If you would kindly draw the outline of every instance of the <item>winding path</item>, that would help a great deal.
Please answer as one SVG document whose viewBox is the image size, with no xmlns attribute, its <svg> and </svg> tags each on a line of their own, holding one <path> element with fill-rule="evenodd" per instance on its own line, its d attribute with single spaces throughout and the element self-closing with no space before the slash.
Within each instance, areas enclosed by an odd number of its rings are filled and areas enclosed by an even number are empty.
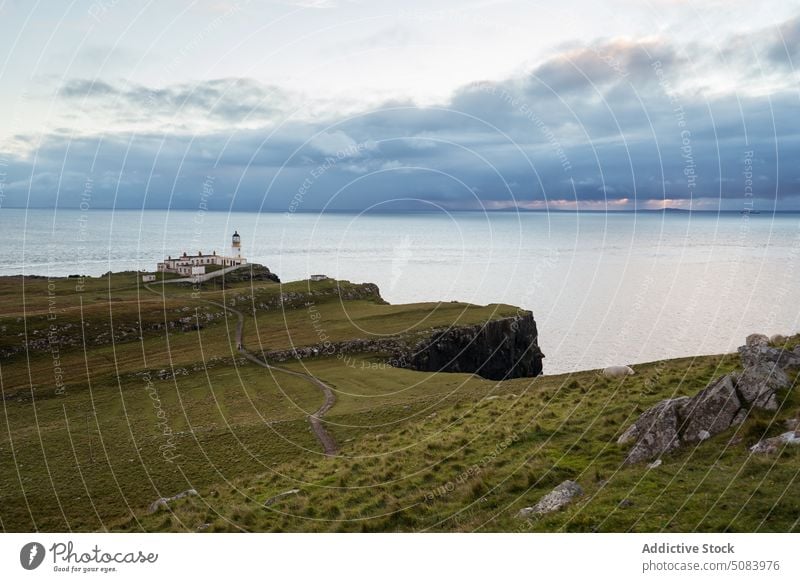
<svg viewBox="0 0 800 582">
<path fill-rule="evenodd" d="M 313 384 L 322 391 L 325 398 L 322 406 L 308 417 L 312 430 L 322 446 L 326 456 L 335 456 L 339 450 L 335 440 L 326 429 L 321 418 L 332 408 L 336 401 L 335 395 L 331 387 L 312 375 L 271 365 L 250 352 L 244 347 L 243 338 L 244 315 L 240 311 L 222 303 L 212 300 L 204 299 L 204 302 L 220 307 L 229 312 L 234 313 L 237 317 L 237 323 L 235 333 L 236 349 L 247 359 L 267 369 L 294 376 L 299 377 Z M 163 297 L 163 294 L 150 287 L 150 283 L 143 286 L 150 291 Z M 165 283 L 182 282 L 181 280 L 175 279 L 163 282 Z"/>
<path fill-rule="evenodd" d="M 314 376 L 280 367 L 271 365 L 254 355 L 245 348 L 243 342 L 243 335 L 244 315 L 238 310 L 219 302 L 211 300 L 203 300 L 209 303 L 215 305 L 235 314 L 238 318 L 235 334 L 236 345 L 239 352 L 249 360 L 265 368 L 301 378 L 313 384 L 323 392 L 325 399 L 323 405 L 315 412 L 309 416 L 309 422 L 315 435 L 322 445 L 326 455 L 335 456 L 338 451 L 336 442 L 324 426 L 321 419 L 333 406 L 336 400 L 333 390 L 326 384 Z"/>
</svg>

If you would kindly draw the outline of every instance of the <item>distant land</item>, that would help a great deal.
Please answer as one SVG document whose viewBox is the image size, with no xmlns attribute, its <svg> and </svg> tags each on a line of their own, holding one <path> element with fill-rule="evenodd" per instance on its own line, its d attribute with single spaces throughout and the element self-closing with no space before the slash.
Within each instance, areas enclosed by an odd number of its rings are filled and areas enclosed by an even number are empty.
<svg viewBox="0 0 800 582">
<path fill-rule="evenodd" d="M 411 208 L 394 210 L 376 209 L 329 209 L 294 209 L 291 214 L 309 214 L 313 215 L 336 214 L 364 214 L 387 215 L 396 214 L 400 215 L 411 214 L 439 214 L 443 212 L 492 214 L 509 213 L 547 213 L 570 214 L 644 214 L 675 213 L 698 214 L 742 214 L 744 210 L 713 210 L 672 208 L 656 209 L 564 209 L 552 208 L 534 209 L 520 208 L 498 209 L 450 209 L 436 210 Z M 127 212 L 170 211 L 197 211 L 196 207 L 184 207 L 168 208 L 164 207 L 130 208 L 119 208 L 95 206 L 82 212 L 108 211 Z M 217 208 L 203 211 L 211 213 L 275 214 L 287 214 L 286 209 L 223 209 Z M 763 216 L 800 214 L 800 209 L 786 210 L 764 210 L 750 209 L 749 214 Z M 71 210 L 79 210 L 75 207 L 30 206 L 26 207 L 4 206 L 3 208 L 18 210 L 50 210 L 54 211 Z"/>
</svg>

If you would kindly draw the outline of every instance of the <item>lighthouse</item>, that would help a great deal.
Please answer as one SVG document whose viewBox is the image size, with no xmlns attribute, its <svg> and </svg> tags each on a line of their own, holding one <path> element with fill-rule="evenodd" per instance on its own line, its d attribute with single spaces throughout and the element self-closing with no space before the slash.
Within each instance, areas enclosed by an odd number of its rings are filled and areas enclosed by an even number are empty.
<svg viewBox="0 0 800 582">
<path fill-rule="evenodd" d="M 195 255 L 189 255 L 184 251 L 182 255 L 177 258 L 170 257 L 157 264 L 157 271 L 189 276 L 204 274 L 207 266 L 214 265 L 224 268 L 247 264 L 246 259 L 242 257 L 241 248 L 241 237 L 236 230 L 232 237 L 230 254 L 226 255 L 215 251 L 210 254 L 204 254 L 201 250 Z"/>
<path fill-rule="evenodd" d="M 241 259 L 241 238 L 237 231 L 235 231 L 232 237 L 231 250 L 230 257 L 237 259 Z"/>
</svg>

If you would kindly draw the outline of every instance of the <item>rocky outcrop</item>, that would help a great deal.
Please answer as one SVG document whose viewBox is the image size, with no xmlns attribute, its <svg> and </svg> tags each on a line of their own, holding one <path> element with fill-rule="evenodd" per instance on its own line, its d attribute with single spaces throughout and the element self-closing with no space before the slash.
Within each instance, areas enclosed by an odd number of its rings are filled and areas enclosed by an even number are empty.
<svg viewBox="0 0 800 582">
<path fill-rule="evenodd" d="M 737 416 L 749 402 L 740 400 L 737 393 L 735 382 L 735 375 L 727 375 L 713 381 L 703 390 L 694 397 L 690 399 L 678 409 L 678 417 L 682 422 L 682 429 L 680 433 L 681 441 L 688 443 L 696 442 L 704 440 L 727 429 L 737 418 L 737 423 L 744 419 L 743 415 L 740 420 Z"/>
<path fill-rule="evenodd" d="M 774 411 L 778 409 L 777 391 L 789 386 L 790 382 L 785 372 L 773 363 L 757 362 L 745 368 L 743 372 L 736 376 L 736 388 L 742 399 L 750 403 L 757 408 Z"/>
<path fill-rule="evenodd" d="M 276 283 L 280 283 L 279 277 L 273 273 L 266 266 L 254 263 L 248 265 L 224 274 L 223 277 L 225 283 L 231 283 L 251 281 L 271 281 Z"/>
<path fill-rule="evenodd" d="M 242 266 L 235 266 L 222 268 L 207 272 L 203 275 L 193 276 L 189 278 L 183 278 L 173 281 L 174 285 L 185 287 L 214 288 L 221 284 L 224 286 L 226 284 L 244 282 L 259 282 L 270 281 L 276 283 L 280 283 L 279 277 L 275 274 L 271 272 L 269 268 L 263 265 L 255 263 L 248 263 Z"/>
<path fill-rule="evenodd" d="M 664 400 L 643 413 L 618 439 L 619 444 L 634 443 L 627 455 L 625 463 L 636 463 L 654 458 L 674 450 L 682 445 L 700 442 L 743 422 L 751 409 L 777 410 L 779 405 L 779 391 L 791 387 L 784 368 L 800 367 L 800 351 L 788 351 L 781 347 L 772 347 L 767 336 L 751 335 L 739 350 L 744 369 L 713 380 L 696 396 Z"/>
<path fill-rule="evenodd" d="M 341 342 L 332 342 L 288 350 L 269 351 L 264 354 L 268 361 L 277 362 L 320 356 L 336 356 L 341 358 L 349 354 L 376 354 L 392 366 L 424 371 L 435 371 L 459 373 L 474 373 L 491 380 L 536 376 L 542 373 L 544 355 L 539 348 L 536 325 L 532 313 L 525 311 L 513 317 L 498 319 L 471 326 L 456 326 L 445 328 L 436 328 L 417 334 L 375 339 L 357 339 Z"/>
<path fill-rule="evenodd" d="M 625 444 L 635 441 L 634 446 L 629 452 L 626 462 L 631 463 L 637 463 L 671 451 L 679 446 L 679 432 L 680 420 L 677 411 L 690 399 L 683 397 L 669 400 L 664 400 L 642 414 L 636 422 L 619 437 L 618 444 Z"/>
<path fill-rule="evenodd" d="M 484 324 L 466 327 L 454 327 L 432 334 L 429 340 L 421 342 L 414 351 L 403 355 L 404 367 L 425 371 L 462 372 L 473 373 L 492 380 L 536 376 L 541 374 L 543 355 L 538 346 L 538 334 L 532 313 L 525 311 L 522 315 L 488 322 Z"/>
<path fill-rule="evenodd" d="M 785 349 L 784 345 L 775 346 L 770 344 L 770 340 L 765 335 L 757 334 L 753 334 L 747 337 L 745 346 L 739 347 L 738 351 L 744 365 L 748 366 L 760 363 L 773 363 L 782 369 L 790 367 L 800 367 L 800 344 L 792 350 Z"/>
<path fill-rule="evenodd" d="M 579 484 L 574 481 L 568 480 L 560 484 L 552 491 L 540 499 L 534 506 L 521 509 L 516 516 L 520 518 L 525 518 L 536 515 L 540 515 L 560 510 L 567 505 L 576 497 L 583 495 L 583 490 Z"/>
</svg>

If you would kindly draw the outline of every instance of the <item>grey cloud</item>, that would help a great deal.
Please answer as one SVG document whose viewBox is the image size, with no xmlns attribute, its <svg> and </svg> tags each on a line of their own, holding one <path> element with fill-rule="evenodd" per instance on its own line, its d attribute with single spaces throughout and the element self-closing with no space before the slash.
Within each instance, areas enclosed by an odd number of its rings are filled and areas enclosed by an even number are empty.
<svg viewBox="0 0 800 582">
<path fill-rule="evenodd" d="M 795 90 L 777 90 L 765 96 L 727 94 L 707 96 L 672 92 L 655 72 L 655 61 L 670 83 L 690 70 L 685 52 L 662 41 L 633 42 L 599 41 L 583 48 L 570 47 L 523 75 L 499 81 L 470 84 L 455 92 L 451 100 L 437 107 L 419 107 L 408 101 L 387 102 L 381 107 L 346 117 L 303 121 L 284 118 L 287 104 L 297 105 L 284 91 L 245 79 L 223 79 L 156 89 L 77 80 L 61 88 L 64 100 L 92 99 L 99 108 L 122 102 L 130 116 L 185 110 L 234 121 L 255 111 L 263 118 L 264 129 L 227 129 L 198 134 L 194 132 L 86 137 L 69 142 L 66 135 L 50 135 L 34 156 L 12 159 L 13 185 L 6 188 L 6 204 L 25 204 L 26 183 L 33 178 L 32 199 L 37 204 L 75 205 L 92 167 L 120 177 L 119 183 L 98 186 L 97 203 L 137 207 L 196 207 L 205 177 L 213 173 L 218 194 L 209 202 L 213 208 L 285 210 L 296 196 L 301 196 L 300 209 L 360 209 L 395 199 L 422 198 L 456 208 L 478 208 L 482 202 L 503 204 L 515 198 L 524 202 L 575 198 L 589 202 L 622 197 L 641 202 L 654 199 L 718 198 L 731 207 L 744 203 L 744 158 L 752 150 L 756 195 L 763 205 L 788 204 L 800 197 L 800 168 L 794 162 L 800 153 L 800 104 Z M 55 192 L 53 176 L 59 176 L 60 190 Z M 743 47 L 737 58 L 749 58 Z M 787 22 L 786 34 L 796 30 Z"/>
<path fill-rule="evenodd" d="M 800 68 L 800 14 L 798 16 L 783 23 L 774 31 L 770 34 L 771 40 L 767 48 L 767 56 L 774 63 L 795 70 Z"/>
<path fill-rule="evenodd" d="M 287 111 L 291 104 L 291 96 L 280 88 L 264 85 L 252 79 L 228 78 L 162 88 L 154 88 L 131 84 L 113 85 L 105 82 L 86 79 L 76 79 L 66 82 L 59 90 L 59 95 L 65 99 L 75 101 L 98 101 L 108 107 L 124 107 L 132 119 L 144 112 L 155 113 L 172 118 L 181 114 L 200 114 L 224 120 L 240 121 L 248 117 L 259 119 L 268 118 Z"/>
<path fill-rule="evenodd" d="M 67 99 L 90 98 L 103 98 L 120 95 L 120 91 L 111 85 L 103 81 L 86 79 L 71 79 L 63 84 L 57 93 L 62 97 Z"/>
</svg>

